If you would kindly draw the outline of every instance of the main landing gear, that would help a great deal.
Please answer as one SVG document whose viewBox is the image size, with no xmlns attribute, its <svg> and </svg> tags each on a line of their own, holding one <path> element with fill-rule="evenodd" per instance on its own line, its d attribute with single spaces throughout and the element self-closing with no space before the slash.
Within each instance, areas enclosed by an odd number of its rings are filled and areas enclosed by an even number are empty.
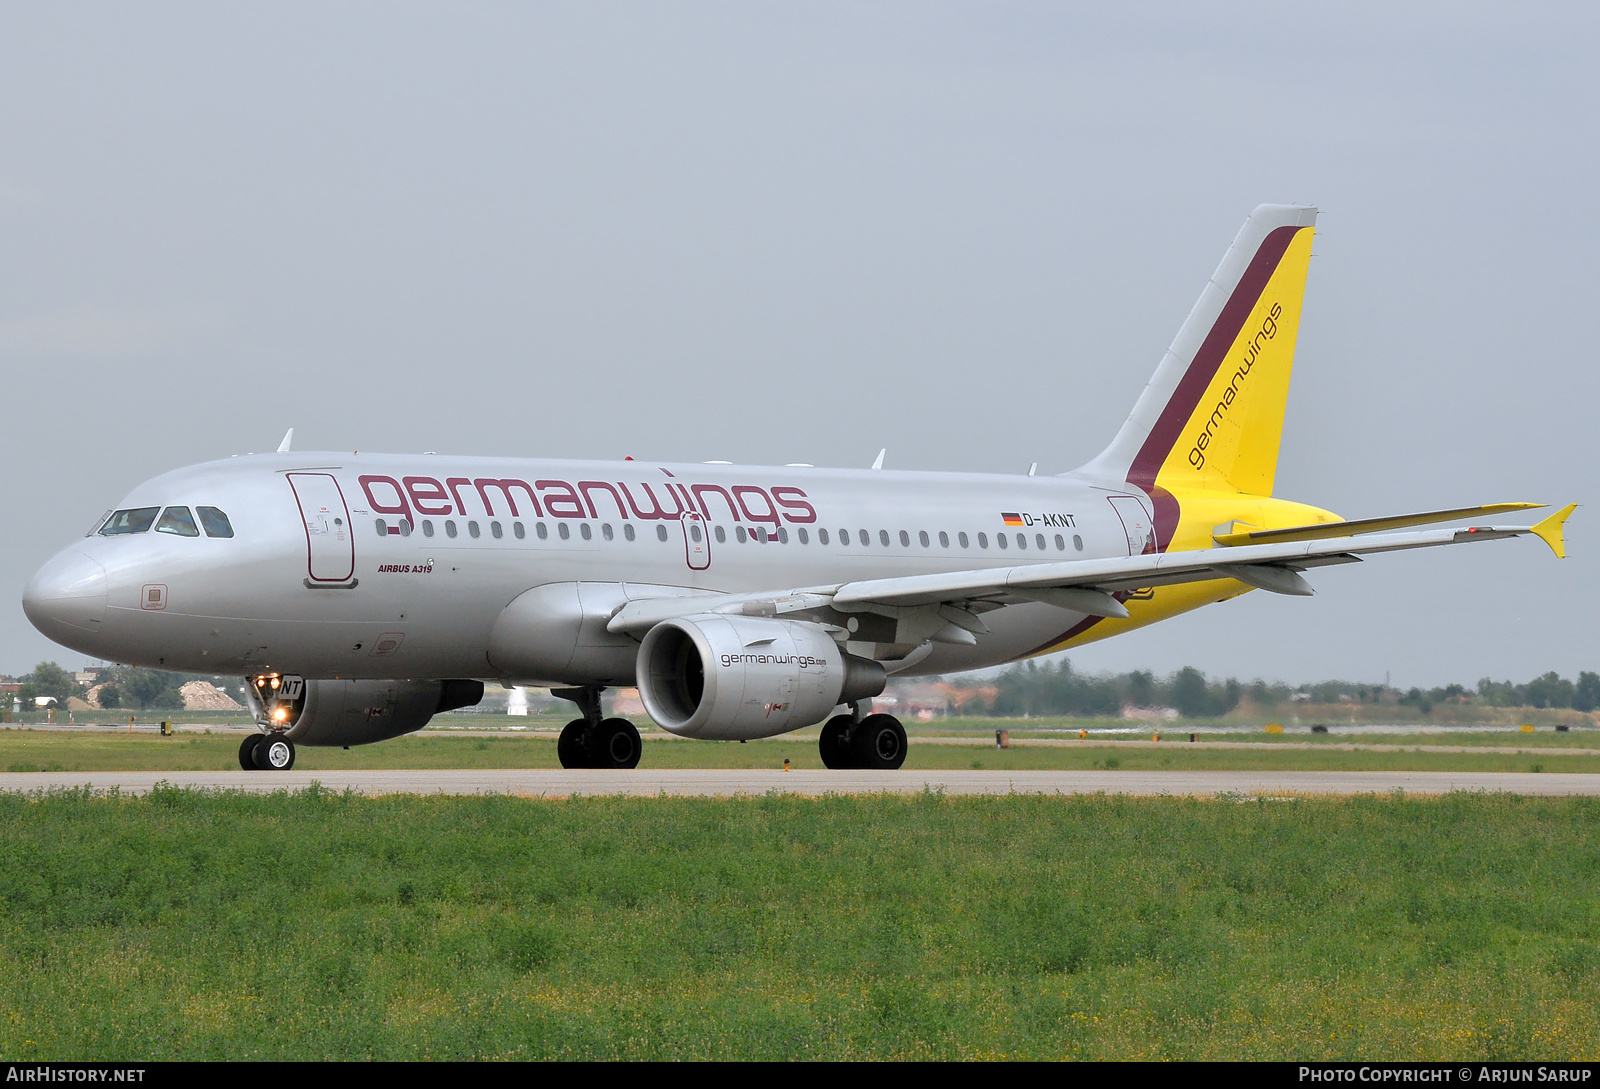
<svg viewBox="0 0 1600 1089">
<path fill-rule="evenodd" d="M 896 770 L 903 764 L 907 749 L 907 739 L 902 724 L 893 716 L 879 713 L 868 715 L 858 720 L 854 714 L 834 716 L 824 724 L 819 741 L 820 756 L 828 769 Z"/>
<path fill-rule="evenodd" d="M 239 763 L 244 770 L 270 770 L 287 771 L 293 767 L 296 751 L 293 742 L 282 732 L 263 734 L 250 734 L 242 741 L 239 751 Z"/>
<path fill-rule="evenodd" d="M 576 702 L 585 717 L 570 722 L 562 731 L 558 741 L 558 759 L 564 769 L 632 769 L 638 765 L 642 751 L 642 744 L 637 729 L 625 718 L 602 718 L 599 686 L 590 686 L 585 688 L 551 690 L 553 695 Z"/>
</svg>

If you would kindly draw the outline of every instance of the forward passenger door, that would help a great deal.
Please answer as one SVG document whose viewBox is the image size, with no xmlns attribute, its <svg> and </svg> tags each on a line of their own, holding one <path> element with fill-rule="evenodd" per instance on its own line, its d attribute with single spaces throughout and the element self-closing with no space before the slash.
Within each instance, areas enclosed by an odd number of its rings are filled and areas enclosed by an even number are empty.
<svg viewBox="0 0 1600 1089">
<path fill-rule="evenodd" d="M 354 575 L 354 546 L 349 514 L 341 489 L 333 476 L 322 473 L 287 473 L 286 477 L 296 497 L 306 535 L 308 554 L 308 585 L 331 585 L 350 582 Z"/>
</svg>

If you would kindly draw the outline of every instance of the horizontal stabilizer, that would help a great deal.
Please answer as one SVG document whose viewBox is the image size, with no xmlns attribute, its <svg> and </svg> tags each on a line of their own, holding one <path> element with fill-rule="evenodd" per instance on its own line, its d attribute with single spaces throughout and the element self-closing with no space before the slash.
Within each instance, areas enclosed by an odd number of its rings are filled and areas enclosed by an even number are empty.
<svg viewBox="0 0 1600 1089">
<path fill-rule="evenodd" d="M 1368 533 L 1390 531 L 1449 521 L 1540 507 L 1546 504 L 1526 502 L 1515 502 L 1466 507 L 1411 514 L 1333 522 L 1275 529 L 1260 529 L 1216 535 L 1213 539 L 1217 545 L 1232 546 L 1318 540 Z"/>
</svg>

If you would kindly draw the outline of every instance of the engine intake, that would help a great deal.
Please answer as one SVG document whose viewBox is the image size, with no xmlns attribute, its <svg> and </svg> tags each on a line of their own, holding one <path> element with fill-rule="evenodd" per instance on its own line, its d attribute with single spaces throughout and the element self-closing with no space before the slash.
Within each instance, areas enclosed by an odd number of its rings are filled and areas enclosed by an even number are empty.
<svg viewBox="0 0 1600 1089">
<path fill-rule="evenodd" d="M 884 691 L 886 674 L 878 663 L 843 653 L 831 637 L 818 625 L 796 621 L 707 614 L 665 620 L 647 633 L 639 649 L 636 668 L 639 692 L 648 714 L 662 729 L 693 738 L 738 740 L 776 735 L 821 722 L 838 704 L 868 698 Z"/>
</svg>

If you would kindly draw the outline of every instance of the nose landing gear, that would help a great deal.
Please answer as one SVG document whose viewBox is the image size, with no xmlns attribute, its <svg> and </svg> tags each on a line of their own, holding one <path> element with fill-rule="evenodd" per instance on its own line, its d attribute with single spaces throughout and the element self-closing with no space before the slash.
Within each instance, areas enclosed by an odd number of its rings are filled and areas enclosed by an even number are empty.
<svg viewBox="0 0 1600 1089">
<path fill-rule="evenodd" d="M 636 728 L 625 718 L 602 718 L 598 685 L 577 689 L 554 689 L 551 694 L 576 702 L 585 716 L 567 724 L 558 738 L 558 759 L 564 769 L 632 769 L 638 765 L 642 751 L 642 743 Z"/>
<path fill-rule="evenodd" d="M 286 771 L 292 769 L 296 753 L 294 744 L 288 737 L 280 733 L 251 734 L 242 742 L 239 751 L 239 760 L 242 770 L 275 770 Z"/>
<path fill-rule="evenodd" d="M 287 735 L 305 709 L 307 696 L 305 681 L 300 676 L 268 672 L 246 678 L 246 697 L 259 727 L 268 732 L 249 735 L 241 744 L 238 755 L 241 768 L 245 770 L 290 770 L 295 762 L 295 746 Z"/>
</svg>

